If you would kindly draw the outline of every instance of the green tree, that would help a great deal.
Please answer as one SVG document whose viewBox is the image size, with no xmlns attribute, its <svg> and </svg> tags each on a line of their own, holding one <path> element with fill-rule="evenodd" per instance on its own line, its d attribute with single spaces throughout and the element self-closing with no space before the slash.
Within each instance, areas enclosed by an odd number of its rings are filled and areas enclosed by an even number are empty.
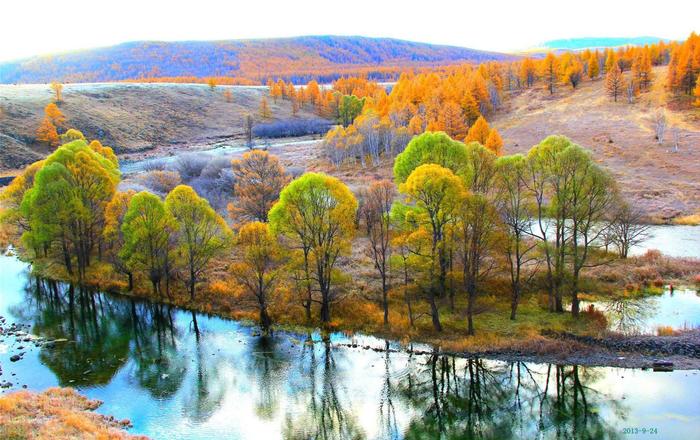
<svg viewBox="0 0 700 440">
<path fill-rule="evenodd" d="M 293 240 L 297 246 L 309 249 L 308 260 L 315 268 L 315 278 L 321 298 L 313 301 L 320 303 L 320 318 L 323 323 L 329 323 L 331 314 L 331 305 L 337 298 L 337 292 L 332 288 L 333 272 L 339 256 L 349 251 L 352 237 L 354 236 L 357 201 L 346 185 L 336 178 L 321 173 L 306 173 L 292 182 L 281 192 L 279 201 L 272 207 L 268 216 L 273 233 L 282 234 Z"/>
<path fill-rule="evenodd" d="M 346 127 L 352 124 L 356 117 L 360 115 L 364 106 L 365 100 L 364 98 L 361 99 L 353 95 L 343 95 L 340 99 L 338 107 L 338 113 L 339 115 L 338 122 Z"/>
<path fill-rule="evenodd" d="M 429 272 L 429 286 L 426 293 L 433 325 L 436 331 L 442 330 L 437 303 L 437 298 L 444 297 L 447 289 L 447 272 L 448 268 L 446 227 L 454 221 L 458 208 L 464 201 L 467 194 L 461 179 L 448 169 L 436 164 L 425 164 L 415 168 L 406 181 L 399 186 L 399 192 L 405 196 L 405 203 L 410 204 L 411 209 L 405 210 L 404 217 L 412 217 L 406 220 L 414 223 L 428 232 L 431 238 L 430 258 L 431 264 Z M 392 209 L 401 209 L 398 205 Z"/>
<path fill-rule="evenodd" d="M 427 132 L 415 137 L 409 142 L 404 151 L 397 156 L 394 163 L 393 173 L 397 185 L 406 181 L 408 177 L 418 166 L 430 163 L 437 164 L 450 170 L 456 174 L 460 173 L 467 161 L 467 152 L 464 144 L 451 138 L 443 132 Z"/>
<path fill-rule="evenodd" d="M 60 245 L 67 271 L 72 275 L 72 257 L 76 259 L 79 279 L 82 279 L 85 269 L 90 263 L 92 252 L 101 248 L 104 223 L 105 206 L 112 198 L 120 179 L 118 165 L 92 150 L 83 140 L 77 140 L 61 146 L 45 160 L 43 168 L 37 172 L 33 188 L 25 193 L 22 212 L 25 218 L 31 218 L 31 230 L 26 232 L 26 239 L 34 245 L 42 245 L 46 251 L 54 244 Z"/>
<path fill-rule="evenodd" d="M 196 284 L 211 260 L 222 254 L 231 242 L 232 234 L 224 219 L 215 212 L 211 207 L 206 199 L 199 197 L 191 187 L 184 185 L 178 185 L 168 195 L 165 200 L 165 207 L 175 221 L 177 229 L 177 244 L 184 255 L 188 272 L 188 287 L 191 301 L 195 299 Z"/>
<path fill-rule="evenodd" d="M 124 245 L 119 255 L 126 263 L 130 270 L 144 272 L 152 284 L 154 295 L 161 296 L 161 281 L 164 276 L 168 278 L 171 255 L 171 237 L 177 227 L 176 222 L 159 197 L 146 191 L 142 191 L 133 196 L 130 202 L 121 227 L 124 238 Z"/>
</svg>

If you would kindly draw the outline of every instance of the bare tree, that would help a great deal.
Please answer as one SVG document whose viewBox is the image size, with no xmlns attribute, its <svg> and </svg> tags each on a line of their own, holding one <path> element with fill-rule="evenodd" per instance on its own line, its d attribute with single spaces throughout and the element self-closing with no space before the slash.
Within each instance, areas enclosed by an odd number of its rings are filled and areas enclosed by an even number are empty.
<svg viewBox="0 0 700 440">
<path fill-rule="evenodd" d="M 624 201 L 616 213 L 614 218 L 610 225 L 609 232 L 611 241 L 616 248 L 620 258 L 627 258 L 631 248 L 640 244 L 648 238 L 650 225 L 644 223 L 644 215 L 640 210 L 631 206 Z"/>
<path fill-rule="evenodd" d="M 390 181 L 384 180 L 373 183 L 365 193 L 360 210 L 360 214 L 364 221 L 370 244 L 369 253 L 380 276 L 382 285 L 382 302 L 385 325 L 389 323 L 389 310 L 388 297 L 389 285 L 388 281 L 390 268 L 389 261 L 391 254 L 390 238 L 391 232 L 389 215 L 395 194 L 394 186 Z"/>
<path fill-rule="evenodd" d="M 626 90 L 626 94 L 627 100 L 629 104 L 633 104 L 635 99 L 636 93 L 636 87 L 634 81 L 630 80 L 627 84 Z"/>
<path fill-rule="evenodd" d="M 659 145 L 663 145 L 663 142 L 667 124 L 665 111 L 662 107 L 656 111 L 655 118 L 655 128 L 656 138 Z"/>
<path fill-rule="evenodd" d="M 249 114 L 245 118 L 245 124 L 244 128 L 245 130 L 246 146 L 252 150 L 254 145 L 253 140 L 253 130 L 254 120 L 253 115 Z"/>
<path fill-rule="evenodd" d="M 673 129 L 673 152 L 676 153 L 679 151 L 680 141 L 680 129 L 676 127 L 676 128 Z"/>
</svg>

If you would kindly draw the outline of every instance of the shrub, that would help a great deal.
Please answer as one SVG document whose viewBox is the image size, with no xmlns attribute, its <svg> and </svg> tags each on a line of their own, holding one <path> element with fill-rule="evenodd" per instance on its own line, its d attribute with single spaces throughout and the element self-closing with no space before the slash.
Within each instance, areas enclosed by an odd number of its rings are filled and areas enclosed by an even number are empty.
<svg viewBox="0 0 700 440">
<path fill-rule="evenodd" d="M 674 329 L 670 326 L 658 326 L 656 330 L 657 336 L 676 336 L 680 333 L 678 331 Z"/>
<path fill-rule="evenodd" d="M 324 119 L 317 118 L 315 119 L 286 119 L 254 126 L 253 133 L 256 137 L 276 138 L 283 137 L 291 137 L 318 134 L 325 134 L 333 124 L 329 121 Z"/>
<path fill-rule="evenodd" d="M 141 180 L 148 188 L 157 193 L 166 194 L 170 192 L 173 188 L 181 183 L 181 179 L 179 173 L 172 171 L 163 171 L 158 170 L 154 171 L 151 171 L 141 176 Z"/>
<path fill-rule="evenodd" d="M 182 180 L 186 182 L 200 175 L 205 166 L 210 162 L 210 158 L 200 153 L 188 153 L 180 156 L 174 161 L 174 170 L 178 172 Z"/>
</svg>

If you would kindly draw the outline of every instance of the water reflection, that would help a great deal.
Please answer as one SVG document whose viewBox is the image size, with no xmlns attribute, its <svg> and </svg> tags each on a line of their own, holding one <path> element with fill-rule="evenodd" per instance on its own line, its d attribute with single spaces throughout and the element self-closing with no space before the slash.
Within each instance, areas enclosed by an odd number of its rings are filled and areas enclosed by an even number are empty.
<svg viewBox="0 0 700 440">
<path fill-rule="evenodd" d="M 41 347 L 35 357 L 29 356 L 17 364 L 31 372 L 31 378 L 54 377 L 59 384 L 78 386 L 83 393 L 105 401 L 104 412 L 133 419 L 135 432 L 158 438 L 406 439 L 613 438 L 622 436 L 622 426 L 655 401 L 629 393 L 642 392 L 643 387 L 615 391 L 614 369 L 455 358 L 438 354 L 424 355 L 395 350 L 397 345 L 370 338 L 358 348 L 340 348 L 337 344 L 349 341 L 341 335 L 279 333 L 268 337 L 238 323 L 200 315 L 188 311 L 31 278 L 15 297 L 0 295 L 0 312 L 33 324 L 32 333 L 53 339 L 64 338 L 69 341 Z M 687 404 L 689 415 L 681 428 L 698 429 L 697 405 Z M 634 316 L 628 304 L 619 314 Z M 644 376 L 645 383 L 653 383 L 660 376 Z"/>
</svg>

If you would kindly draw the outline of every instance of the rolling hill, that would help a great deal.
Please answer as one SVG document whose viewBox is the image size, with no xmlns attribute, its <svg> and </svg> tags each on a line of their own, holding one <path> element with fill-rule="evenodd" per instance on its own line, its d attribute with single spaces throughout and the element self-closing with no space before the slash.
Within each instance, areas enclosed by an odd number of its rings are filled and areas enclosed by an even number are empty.
<svg viewBox="0 0 700 440">
<path fill-rule="evenodd" d="M 236 77 L 264 83 L 268 78 L 281 78 L 303 83 L 311 79 L 330 81 L 343 74 L 365 73 L 376 79 L 383 79 L 396 74 L 396 68 L 431 66 L 458 63 L 508 59 L 510 55 L 451 46 L 436 45 L 384 38 L 373 38 L 350 36 L 306 36 L 278 39 L 165 42 L 146 41 L 125 43 L 114 46 L 31 58 L 12 62 L 0 63 L 0 83 L 44 83 L 56 80 L 66 82 L 102 82 L 155 77 L 204 77 L 219 76 Z"/>
</svg>

